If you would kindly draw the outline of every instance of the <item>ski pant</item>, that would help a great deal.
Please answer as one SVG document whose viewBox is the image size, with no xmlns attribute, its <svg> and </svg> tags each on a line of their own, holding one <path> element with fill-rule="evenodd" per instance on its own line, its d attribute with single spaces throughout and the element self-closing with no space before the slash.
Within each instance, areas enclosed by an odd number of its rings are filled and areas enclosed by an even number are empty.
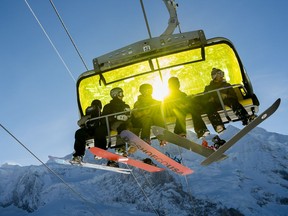
<svg viewBox="0 0 288 216">
<path fill-rule="evenodd" d="M 186 119 L 187 113 L 184 109 L 184 111 L 176 110 L 174 111 L 176 119 L 174 130 L 174 133 L 177 134 L 186 134 Z"/>
<path fill-rule="evenodd" d="M 94 146 L 102 149 L 106 149 L 107 142 L 106 138 L 107 132 L 106 126 L 102 125 L 104 126 L 92 127 L 88 128 L 84 127 L 81 128 L 76 131 L 75 134 L 74 151 L 73 156 L 84 156 L 86 147 L 86 140 L 89 139 L 94 138 Z"/>
<path fill-rule="evenodd" d="M 178 109 L 174 110 L 174 114 L 176 118 L 175 128 L 174 129 L 174 133 L 179 134 L 186 134 L 186 117 L 188 113 L 190 113 L 192 118 L 193 123 L 195 132 L 198 134 L 200 131 L 207 130 L 207 128 L 201 116 L 203 109 L 201 102 L 198 98 L 194 98 L 190 101 L 191 103 L 192 104 L 187 104 L 186 109 L 180 110 Z"/>
<path fill-rule="evenodd" d="M 241 119 L 245 118 L 248 114 L 244 107 L 239 102 L 237 98 L 232 97 L 228 97 L 224 99 L 223 98 L 223 103 L 229 107 L 231 107 L 232 111 L 236 114 L 237 117 Z M 208 102 L 207 105 L 207 111 L 208 117 L 213 115 L 214 112 L 215 114 L 217 110 L 221 110 L 223 109 L 221 105 L 219 100 L 213 100 L 215 101 Z M 216 121 L 215 124 L 220 123 Z M 216 118 L 218 118 L 217 116 Z M 220 116 L 219 117 L 220 119 Z"/>
<path fill-rule="evenodd" d="M 232 110 L 236 115 L 238 118 L 242 119 L 247 117 L 248 116 L 248 112 L 246 110 L 242 105 L 243 104 L 240 104 L 237 98 L 226 98 L 228 99 L 224 99 L 224 104 L 232 108 Z"/>
<path fill-rule="evenodd" d="M 194 129 L 194 130 L 198 136 L 198 134 L 202 134 L 204 133 L 202 132 L 207 130 L 207 127 L 202 118 L 201 115 L 203 113 L 204 109 L 204 107 L 202 103 L 202 97 L 196 97 L 192 99 L 191 104 L 191 115 L 193 123 Z"/>
<path fill-rule="evenodd" d="M 132 132 L 133 132 L 139 136 L 140 130 L 141 132 L 140 138 L 147 141 L 150 140 L 151 132 L 151 127 L 152 125 L 161 127 L 165 128 L 164 118 L 163 117 L 160 109 L 155 109 L 149 114 L 151 115 L 145 115 L 138 118 L 134 118 L 132 122 Z"/>
</svg>

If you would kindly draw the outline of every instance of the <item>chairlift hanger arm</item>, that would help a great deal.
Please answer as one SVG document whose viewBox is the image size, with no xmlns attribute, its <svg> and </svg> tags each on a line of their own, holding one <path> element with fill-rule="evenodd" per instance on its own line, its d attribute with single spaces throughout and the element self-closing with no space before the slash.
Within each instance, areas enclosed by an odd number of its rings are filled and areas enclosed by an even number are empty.
<svg viewBox="0 0 288 216">
<path fill-rule="evenodd" d="M 171 35 L 174 31 L 177 26 L 179 25 L 178 19 L 176 11 L 176 7 L 179 5 L 173 0 L 163 0 L 166 6 L 170 16 L 168 23 L 168 27 L 166 29 L 162 34 L 161 36 L 167 35 Z"/>
</svg>

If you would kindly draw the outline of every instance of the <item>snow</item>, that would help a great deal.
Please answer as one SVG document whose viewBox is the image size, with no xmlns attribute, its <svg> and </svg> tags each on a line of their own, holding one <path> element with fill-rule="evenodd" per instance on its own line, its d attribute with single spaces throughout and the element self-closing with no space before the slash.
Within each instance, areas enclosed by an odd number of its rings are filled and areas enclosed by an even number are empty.
<svg viewBox="0 0 288 216">
<path fill-rule="evenodd" d="M 180 176 L 168 170 L 163 172 L 155 173 L 149 173 L 133 167 L 133 174 L 128 175 L 93 169 L 58 164 L 48 160 L 46 165 L 65 181 L 65 184 L 44 166 L 22 166 L 10 164 L 3 164 L 0 168 L 0 215 L 10 216 L 27 215 L 36 216 L 61 215 L 78 216 L 107 215 L 111 216 L 134 215 L 240 215 L 288 215 L 288 172 L 287 168 L 288 150 L 288 136 L 270 132 L 258 127 L 252 131 L 226 152 L 230 158 L 203 168 L 200 164 L 203 157 L 169 143 L 164 149 L 159 146 L 157 142 L 153 142 L 153 146 L 178 158 L 182 158 L 184 164 L 195 171 L 192 175 Z M 221 137 L 227 140 L 240 129 L 229 125 L 226 132 Z M 96 163 L 91 155 L 87 152 L 85 161 Z M 139 158 L 147 157 L 142 152 L 137 152 L 134 157 Z M 198 142 L 194 133 L 190 132 L 188 138 Z M 71 154 L 63 157 L 70 158 Z M 101 159 L 98 163 L 104 163 Z"/>
</svg>

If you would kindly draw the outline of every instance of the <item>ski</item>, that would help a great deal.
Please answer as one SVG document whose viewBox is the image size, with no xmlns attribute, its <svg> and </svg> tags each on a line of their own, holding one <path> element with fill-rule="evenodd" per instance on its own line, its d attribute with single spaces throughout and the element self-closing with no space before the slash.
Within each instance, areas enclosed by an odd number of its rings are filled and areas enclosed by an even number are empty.
<svg viewBox="0 0 288 216">
<path fill-rule="evenodd" d="M 205 166 L 210 164 L 218 160 L 221 155 L 231 147 L 239 140 L 249 132 L 257 126 L 264 121 L 274 113 L 278 108 L 280 104 L 281 100 L 279 97 L 273 104 L 256 118 L 241 130 L 228 141 L 216 151 L 204 160 L 204 161 L 200 164 Z"/>
<path fill-rule="evenodd" d="M 99 156 L 106 159 L 115 161 L 130 165 L 149 172 L 157 172 L 162 171 L 165 169 L 150 165 L 145 163 L 141 161 L 126 157 L 107 151 L 97 147 L 92 147 L 89 149 L 92 154 Z"/>
<path fill-rule="evenodd" d="M 79 163 L 71 163 L 71 161 L 66 159 L 61 158 L 52 156 L 48 156 L 50 160 L 51 160 L 59 164 L 66 165 L 70 165 L 74 166 L 90 168 L 102 170 L 111 171 L 124 174 L 131 174 L 131 170 L 129 169 L 121 168 L 111 167 L 104 165 L 94 164 L 85 162 Z"/>
<path fill-rule="evenodd" d="M 128 142 L 130 144 L 136 147 L 143 152 L 153 159 L 154 159 L 172 171 L 178 174 L 183 175 L 187 175 L 192 173 L 194 172 L 190 168 L 186 167 L 170 158 L 156 149 L 151 146 L 141 139 L 136 135 L 130 131 L 126 130 L 125 130 L 120 133 L 121 138 Z"/>
<path fill-rule="evenodd" d="M 205 157 L 208 157 L 215 152 L 213 149 L 210 149 L 203 146 L 187 139 L 180 136 L 165 129 L 161 127 L 156 126 L 152 126 L 152 131 L 153 133 L 158 139 L 166 141 L 181 147 L 191 151 Z M 216 159 L 218 160 L 222 160 L 227 158 L 227 156 L 223 154 Z"/>
</svg>

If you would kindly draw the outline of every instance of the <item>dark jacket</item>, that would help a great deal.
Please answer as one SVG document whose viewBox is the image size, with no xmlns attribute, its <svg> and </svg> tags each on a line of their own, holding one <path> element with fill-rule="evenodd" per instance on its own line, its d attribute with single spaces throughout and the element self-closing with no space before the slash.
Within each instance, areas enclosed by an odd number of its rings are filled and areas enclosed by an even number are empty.
<svg viewBox="0 0 288 216">
<path fill-rule="evenodd" d="M 153 110 L 156 110 L 161 107 L 160 106 L 161 102 L 152 98 L 152 96 L 147 96 L 139 95 L 137 100 L 134 105 L 134 109 L 137 109 L 133 111 L 133 117 L 138 118 L 152 114 Z"/>
<path fill-rule="evenodd" d="M 103 109 L 102 116 L 111 114 L 116 113 L 122 112 L 128 110 L 130 110 L 130 106 L 127 104 L 122 100 L 118 98 L 114 98 L 109 102 L 111 103 L 106 104 Z M 111 116 L 108 118 L 109 120 L 110 125 L 117 120 L 115 117 L 116 116 Z M 121 115 L 125 115 L 125 114 L 124 112 L 123 114 L 119 114 Z M 128 113 L 126 114 L 127 115 L 128 115 Z"/>
<path fill-rule="evenodd" d="M 86 108 L 85 113 L 86 113 L 84 117 L 83 115 L 80 120 L 76 123 L 81 127 L 85 127 L 84 126 L 91 128 L 92 127 L 96 127 L 101 125 L 100 120 L 96 120 L 92 121 L 87 122 L 89 119 L 94 118 L 100 117 L 101 115 L 101 110 L 99 110 L 99 108 L 94 106 L 90 106 Z M 87 125 L 86 126 L 86 121 L 87 123 Z"/>
<path fill-rule="evenodd" d="M 169 95 L 164 99 L 164 108 L 165 114 L 166 116 L 170 116 L 173 115 L 174 111 L 177 110 L 183 113 L 183 114 L 187 113 L 190 107 L 190 102 L 188 98 L 186 93 L 179 90 L 173 90 L 175 91 L 171 91 Z"/>
<path fill-rule="evenodd" d="M 230 84 L 225 81 L 221 82 L 217 82 L 211 81 L 209 85 L 206 86 L 204 92 L 206 92 L 214 90 L 225 87 L 230 87 L 232 88 L 227 88 L 223 90 L 220 91 L 222 98 L 222 99 L 237 98 L 236 94 L 234 90 L 231 86 L 231 84 Z M 209 101 L 214 100 L 218 100 L 218 97 L 217 92 L 214 92 L 207 95 L 207 100 Z"/>
</svg>

